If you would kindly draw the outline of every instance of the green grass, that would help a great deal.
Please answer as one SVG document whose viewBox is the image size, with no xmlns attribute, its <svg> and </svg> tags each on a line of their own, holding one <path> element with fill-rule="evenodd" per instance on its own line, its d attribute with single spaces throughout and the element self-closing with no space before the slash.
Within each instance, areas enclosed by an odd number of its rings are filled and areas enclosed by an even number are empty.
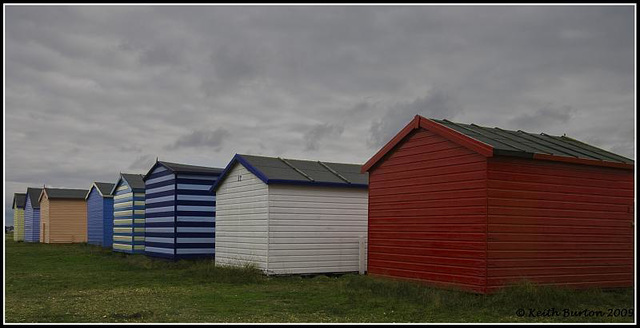
<svg viewBox="0 0 640 328">
<path fill-rule="evenodd" d="M 589 310 L 633 309 L 633 289 L 579 291 L 522 284 L 488 296 L 428 287 L 420 284 L 355 275 L 302 277 L 266 277 L 254 268 L 216 268 L 211 261 L 185 261 L 173 262 L 151 259 L 141 255 L 126 255 L 83 244 L 69 245 L 55 245 L 16 243 L 5 235 L 6 264 L 5 307 L 6 322 L 320 322 L 324 323 L 337 322 L 633 322 L 633 317 L 518 317 L 515 312 L 518 308 Z"/>
</svg>

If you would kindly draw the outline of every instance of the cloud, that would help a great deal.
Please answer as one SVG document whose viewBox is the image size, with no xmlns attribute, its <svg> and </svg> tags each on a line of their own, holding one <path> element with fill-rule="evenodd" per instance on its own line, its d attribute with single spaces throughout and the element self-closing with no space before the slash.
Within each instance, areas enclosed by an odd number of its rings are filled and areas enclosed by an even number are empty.
<svg viewBox="0 0 640 328">
<path fill-rule="evenodd" d="M 143 156 L 138 156 L 128 167 L 128 169 L 135 170 L 147 170 L 151 168 L 155 162 L 155 161 L 157 157 L 156 157 L 152 155 L 141 155 Z M 122 172 L 125 173 L 129 173 L 127 172 Z"/>
<path fill-rule="evenodd" d="M 169 150 L 181 148 L 210 148 L 217 152 L 220 150 L 225 139 L 231 135 L 228 131 L 222 128 L 219 128 L 214 130 L 196 130 L 189 134 L 179 137 L 174 144 L 167 147 Z"/>
<path fill-rule="evenodd" d="M 521 130 L 534 129 L 540 129 L 541 127 L 545 127 L 561 125 L 567 124 L 576 112 L 576 110 L 571 106 L 567 105 L 556 107 L 549 105 L 538 109 L 530 113 L 524 113 L 510 120 L 512 124 L 519 126 Z"/>
<path fill-rule="evenodd" d="M 417 114 L 462 122 L 570 136 L 629 157 L 634 157 L 635 87 L 635 7 L 627 6 L 170 6 L 7 6 L 5 12 L 5 207 L 10 207 L 12 194 L 29 186 L 87 187 L 94 181 L 111 181 L 124 169 L 144 173 L 156 157 L 180 163 L 224 167 L 235 153 L 254 152 L 263 155 L 363 163 Z"/>
<path fill-rule="evenodd" d="M 379 148 L 387 142 L 398 132 L 416 115 L 420 115 L 431 118 L 453 118 L 462 112 L 462 108 L 458 105 L 453 97 L 447 92 L 441 89 L 434 89 L 423 96 L 407 102 L 399 102 L 394 104 L 388 108 L 383 118 L 375 120 L 371 123 L 367 143 L 370 148 Z"/>
<path fill-rule="evenodd" d="M 335 124 L 330 124 L 319 124 L 312 127 L 304 134 L 303 138 L 305 142 L 305 151 L 315 151 L 319 149 L 319 144 L 322 139 L 329 137 L 333 137 L 340 136 L 344 130 L 344 126 Z"/>
</svg>

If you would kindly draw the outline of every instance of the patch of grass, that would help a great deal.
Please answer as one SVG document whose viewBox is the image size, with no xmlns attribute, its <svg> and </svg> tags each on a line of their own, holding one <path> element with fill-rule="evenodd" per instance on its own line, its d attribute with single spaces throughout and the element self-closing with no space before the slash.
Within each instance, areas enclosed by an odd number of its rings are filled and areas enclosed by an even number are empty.
<svg viewBox="0 0 640 328">
<path fill-rule="evenodd" d="M 629 288 L 613 290 L 573 290 L 556 287 L 541 287 L 526 282 L 490 295 L 479 295 L 456 290 L 437 288 L 418 283 L 385 279 L 354 274 L 305 276 L 267 277 L 254 266 L 236 268 L 215 266 L 212 260 L 171 261 L 115 252 L 87 244 L 53 245 L 14 242 L 5 235 L 6 275 L 6 322 L 281 322 L 582 322 L 633 322 L 633 317 L 520 317 L 515 314 L 518 309 L 585 309 L 598 310 L 611 308 L 628 309 L 633 307 L 633 290 Z"/>
</svg>

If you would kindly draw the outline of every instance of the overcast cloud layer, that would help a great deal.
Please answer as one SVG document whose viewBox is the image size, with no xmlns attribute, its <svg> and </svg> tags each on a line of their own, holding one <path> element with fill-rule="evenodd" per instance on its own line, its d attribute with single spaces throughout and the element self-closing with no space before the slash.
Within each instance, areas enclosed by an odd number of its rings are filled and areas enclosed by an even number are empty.
<svg viewBox="0 0 640 328">
<path fill-rule="evenodd" d="M 7 6 L 5 20 L 5 66 L 6 224 L 12 224 L 11 200 L 14 192 L 23 192 L 29 186 L 88 188 L 92 181 L 114 182 L 119 172 L 146 173 L 157 157 L 163 160 L 200 165 L 224 167 L 235 153 L 243 153 L 363 164 L 416 114 L 476 124 L 570 136 L 631 158 L 634 154 L 634 14 L 632 6 L 600 6 L 370 7 L 244 7 L 52 6 Z"/>
</svg>

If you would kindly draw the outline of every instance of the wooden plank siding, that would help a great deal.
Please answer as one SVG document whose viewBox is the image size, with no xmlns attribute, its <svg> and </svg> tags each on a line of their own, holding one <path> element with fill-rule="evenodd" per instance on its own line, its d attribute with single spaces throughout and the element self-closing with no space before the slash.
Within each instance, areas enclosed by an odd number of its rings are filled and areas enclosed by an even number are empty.
<svg viewBox="0 0 640 328">
<path fill-rule="evenodd" d="M 47 196 L 43 195 L 39 202 L 40 202 L 40 213 L 41 217 L 40 222 L 40 228 L 39 243 L 49 243 L 49 235 L 48 230 L 50 226 L 49 216 L 50 210 L 50 202 Z"/>
<path fill-rule="evenodd" d="M 484 293 L 486 282 L 487 234 L 486 230 L 487 210 L 486 188 L 487 164 L 485 157 L 420 127 L 412 132 L 378 163 L 369 170 L 368 274 L 419 280 L 439 285 L 456 287 Z"/>
<path fill-rule="evenodd" d="M 147 216 L 145 220 L 145 254 L 149 256 L 171 258 L 175 258 L 175 191 L 176 189 L 175 176 L 171 171 L 161 166 L 157 166 L 151 173 L 145 183 L 145 188 L 147 212 Z"/>
<path fill-rule="evenodd" d="M 113 235 L 113 197 L 103 197 L 94 185 L 91 190 L 87 199 L 87 227 L 88 243 L 108 248 L 112 247 Z"/>
<path fill-rule="evenodd" d="M 133 190 L 126 181 L 121 177 L 116 185 L 113 200 L 113 240 L 112 247 L 114 251 L 129 253 L 144 253 L 145 241 L 145 194 L 144 190 Z"/>
<path fill-rule="evenodd" d="M 86 203 L 84 200 L 68 199 L 49 199 L 45 192 L 40 203 L 41 209 L 41 221 L 45 228 L 41 230 L 41 242 L 46 243 L 82 243 L 87 241 L 86 208 Z"/>
<path fill-rule="evenodd" d="M 296 185 L 275 184 L 269 185 L 268 196 L 268 274 L 339 273 L 359 271 L 359 244 L 361 238 L 364 242 L 366 250 L 368 193 L 366 188 L 322 187 L 310 185 Z"/>
<path fill-rule="evenodd" d="M 15 207 L 13 210 L 14 231 L 13 236 L 13 240 L 16 241 L 24 241 L 24 210 L 23 208 Z"/>
<path fill-rule="evenodd" d="M 146 196 L 145 255 L 174 259 L 214 257 L 215 253 L 215 228 L 216 196 L 209 191 L 217 179 L 218 175 L 205 172 L 175 172 L 159 164 L 147 175 L 145 180 Z"/>
<path fill-rule="evenodd" d="M 361 238 L 366 242 L 368 194 L 366 188 L 331 187 L 310 185 L 266 184 L 244 166 L 238 163 L 230 169 L 217 191 L 216 244 L 216 265 L 235 265 L 254 264 L 266 273 L 274 275 L 293 274 L 357 272 L 359 268 L 359 242 Z"/>
<path fill-rule="evenodd" d="M 24 213 L 24 217 L 25 233 L 24 242 L 39 242 L 40 214 L 40 208 L 34 208 L 29 195 L 27 198 Z"/>
<path fill-rule="evenodd" d="M 487 283 L 490 291 L 500 286 L 525 278 L 541 284 L 560 284 L 578 287 L 625 287 L 633 285 L 634 208 L 633 171 L 619 169 L 502 157 L 495 157 L 488 160 L 488 274 Z"/>
<path fill-rule="evenodd" d="M 241 165 L 236 165 L 230 171 L 228 175 L 216 193 L 216 254 L 215 261 L 216 265 L 226 265 L 239 266 L 247 264 L 254 264 L 264 271 L 268 270 L 268 259 L 267 254 L 268 244 L 268 186 Z"/>
</svg>

